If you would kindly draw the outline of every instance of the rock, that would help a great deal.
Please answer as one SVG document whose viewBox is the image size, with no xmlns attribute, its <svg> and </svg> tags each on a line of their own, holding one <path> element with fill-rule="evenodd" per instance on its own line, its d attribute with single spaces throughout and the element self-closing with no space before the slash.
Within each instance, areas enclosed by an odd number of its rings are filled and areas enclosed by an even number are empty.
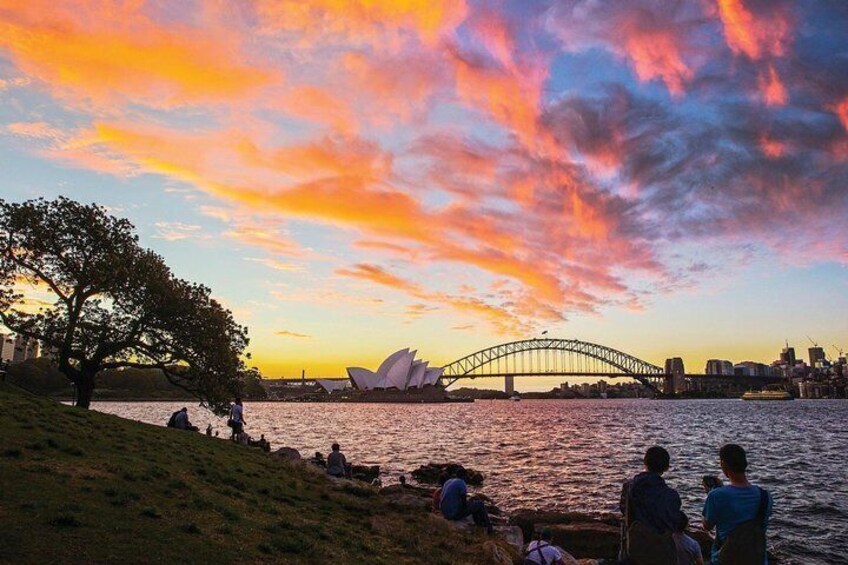
<svg viewBox="0 0 848 565">
<path fill-rule="evenodd" d="M 358 465 L 351 465 L 351 478 L 365 482 L 370 484 L 379 477 L 380 471 L 380 466 L 376 465 L 372 466 Z"/>
<path fill-rule="evenodd" d="M 380 489 L 379 493 L 393 504 L 418 510 L 428 511 L 432 511 L 432 499 L 433 493 L 428 489 L 406 485 L 406 486 L 395 484 Z"/>
<path fill-rule="evenodd" d="M 454 463 L 430 463 L 414 470 L 411 474 L 418 482 L 422 483 L 438 485 L 440 477 L 445 476 L 449 478 L 455 476 L 456 471 L 461 465 Z M 484 478 L 482 474 L 478 471 L 465 467 L 468 474 L 467 484 L 477 486 L 482 484 Z"/>
<path fill-rule="evenodd" d="M 619 528 L 621 518 L 613 514 L 598 516 L 579 512 L 557 511 L 543 511 L 531 509 L 521 509 L 510 514 L 509 523 L 521 527 L 526 539 L 533 539 L 536 531 L 545 525 L 597 522 L 607 524 Z"/>
<path fill-rule="evenodd" d="M 560 546 L 576 558 L 613 559 L 618 555 L 620 540 L 620 528 L 598 521 L 584 522 L 550 525 L 553 535 L 552 542 L 556 545 Z"/>
<path fill-rule="evenodd" d="M 709 533 L 702 529 L 688 529 L 686 533 L 698 543 L 701 549 L 702 554 L 705 558 L 705 562 L 707 562 L 710 555 L 713 539 Z"/>
<path fill-rule="evenodd" d="M 524 549 L 524 537 L 522 531 L 519 527 L 506 525 L 507 526 L 494 526 L 494 530 L 497 536 L 501 537 L 503 539 L 514 549 L 519 553 L 522 553 Z"/>
<path fill-rule="evenodd" d="M 298 450 L 293 448 L 287 447 L 282 447 L 272 452 L 271 455 L 272 456 L 284 458 L 290 460 L 300 460 L 301 456 Z"/>
</svg>

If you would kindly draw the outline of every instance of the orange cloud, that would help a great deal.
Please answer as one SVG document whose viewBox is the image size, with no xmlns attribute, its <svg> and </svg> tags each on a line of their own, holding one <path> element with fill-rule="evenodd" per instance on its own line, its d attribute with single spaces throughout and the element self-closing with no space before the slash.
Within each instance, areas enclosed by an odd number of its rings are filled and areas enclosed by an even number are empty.
<svg viewBox="0 0 848 565">
<path fill-rule="evenodd" d="M 848 131 L 848 96 L 831 108 L 836 114 L 847 133 Z"/>
<path fill-rule="evenodd" d="M 288 337 L 300 339 L 311 339 L 312 336 L 287 330 L 279 330 L 275 332 L 276 336 L 284 337 Z"/>
<path fill-rule="evenodd" d="M 632 30 L 626 33 L 625 45 L 627 55 L 631 60 L 638 79 L 645 82 L 655 79 L 661 79 L 673 96 L 679 96 L 684 93 L 686 83 L 693 79 L 694 73 L 682 59 L 679 47 L 679 40 L 672 31 L 656 30 L 644 31 Z"/>
<path fill-rule="evenodd" d="M 762 134 L 759 139 L 760 147 L 764 155 L 772 159 L 782 157 L 786 151 L 786 144 L 778 140 L 773 139 L 764 134 Z"/>
<path fill-rule="evenodd" d="M 97 2 L 90 6 L 62 5 L 42 0 L 19 2 L 13 0 L 0 2 L 0 50 L 5 50 L 21 71 L 47 85 L 58 95 L 72 94 L 76 100 L 111 101 L 119 98 L 156 106 L 227 100 L 242 97 L 277 80 L 279 73 L 242 63 L 237 56 L 239 46 L 231 34 L 205 33 L 195 28 L 176 24 L 166 27 L 150 21 L 139 3 L 117 4 L 110 2 Z"/>
<path fill-rule="evenodd" d="M 767 73 L 761 73 L 758 79 L 758 85 L 760 89 L 763 101 L 770 106 L 782 106 L 786 104 L 788 100 L 788 94 L 786 88 L 782 82 L 775 69 L 772 65 L 769 65 Z"/>
<path fill-rule="evenodd" d="M 368 39 L 374 32 L 383 31 L 392 32 L 399 28 L 411 30 L 427 45 L 435 45 L 443 35 L 458 26 L 465 17 L 467 8 L 464 0 L 257 0 L 256 5 L 257 12 L 267 25 L 288 30 L 303 30 L 313 33 L 347 34 L 357 40 Z"/>
<path fill-rule="evenodd" d="M 756 16 L 747 8 L 742 0 L 717 0 L 719 12 L 728 46 L 736 53 L 742 53 L 753 60 L 758 60 L 767 55 L 782 57 L 786 51 L 786 45 L 790 38 L 790 27 L 786 18 L 777 9 L 765 18 Z"/>
</svg>

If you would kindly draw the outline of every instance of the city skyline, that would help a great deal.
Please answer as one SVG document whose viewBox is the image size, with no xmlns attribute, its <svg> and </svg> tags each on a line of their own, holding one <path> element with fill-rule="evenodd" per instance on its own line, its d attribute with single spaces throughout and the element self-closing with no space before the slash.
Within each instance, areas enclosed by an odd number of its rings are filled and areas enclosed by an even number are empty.
<svg viewBox="0 0 848 565">
<path fill-rule="evenodd" d="M 13 201 L 62 195 L 99 204 L 136 224 L 143 245 L 163 255 L 178 276 L 203 283 L 250 329 L 252 360 L 268 377 L 343 376 L 346 366 L 374 367 L 389 352 L 409 345 L 436 365 L 505 341 L 548 334 L 608 345 L 658 365 L 673 356 L 701 372 L 709 358 L 772 363 L 787 339 L 805 359 L 809 335 L 834 357 L 833 346 L 848 348 L 848 42 L 848 8 L 836 2 L 810 4 L 732 0 L 680 2 L 670 11 L 657 2 L 478 3 L 449 1 L 251 2 L 186 4 L 44 1 L 0 5 L 0 164 L 5 172 L 0 198 Z"/>
</svg>

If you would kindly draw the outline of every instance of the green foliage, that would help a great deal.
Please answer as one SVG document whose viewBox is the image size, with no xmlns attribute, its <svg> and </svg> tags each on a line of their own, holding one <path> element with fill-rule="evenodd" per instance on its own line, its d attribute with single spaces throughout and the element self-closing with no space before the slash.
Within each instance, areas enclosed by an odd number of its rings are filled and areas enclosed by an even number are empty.
<svg viewBox="0 0 848 565">
<path fill-rule="evenodd" d="M 102 370 L 122 368 L 158 369 L 169 381 L 198 397 L 218 413 L 226 412 L 228 400 L 240 390 L 246 369 L 243 358 L 248 341 L 246 328 L 235 323 L 230 312 L 215 301 L 207 287 L 176 278 L 160 256 L 140 246 L 132 225 L 126 220 L 113 217 L 102 206 L 81 204 L 63 197 L 50 201 L 39 199 L 14 204 L 0 200 L 0 321 L 14 332 L 40 341 L 57 359 L 58 368 L 75 386 L 79 406 L 89 406 L 97 375 Z M 22 282 L 52 294 L 53 303 L 39 304 L 36 312 L 27 307 L 27 298 L 20 290 Z"/>
<path fill-rule="evenodd" d="M 331 480 L 307 464 L 292 463 L 221 439 L 151 426 L 92 411 L 81 411 L 21 392 L 6 384 L 0 384 L 0 429 L 4 430 L 3 449 L 13 454 L 0 460 L 0 561 L 14 563 L 283 563 L 300 564 L 323 562 L 378 565 L 446 563 L 480 564 L 493 562 L 486 547 L 494 542 L 483 533 L 455 530 L 443 520 L 421 511 L 394 507 L 367 485 L 350 488 Z M 22 414 L 40 425 L 25 431 L 14 426 Z M 84 455 L 76 456 L 63 451 L 65 446 L 84 445 Z"/>
</svg>

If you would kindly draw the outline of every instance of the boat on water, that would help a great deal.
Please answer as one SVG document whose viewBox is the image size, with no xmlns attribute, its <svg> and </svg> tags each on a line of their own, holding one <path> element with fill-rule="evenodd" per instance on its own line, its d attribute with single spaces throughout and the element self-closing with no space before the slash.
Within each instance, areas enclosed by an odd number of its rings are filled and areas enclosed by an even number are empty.
<svg viewBox="0 0 848 565">
<path fill-rule="evenodd" d="M 741 398 L 744 400 L 759 400 L 778 401 L 793 400 L 793 396 L 787 391 L 780 389 L 767 389 L 760 391 L 749 391 L 744 393 Z"/>
<path fill-rule="evenodd" d="M 512 392 L 514 393 L 510 396 L 509 400 L 516 402 L 521 400 L 521 398 L 518 392 Z"/>
</svg>

